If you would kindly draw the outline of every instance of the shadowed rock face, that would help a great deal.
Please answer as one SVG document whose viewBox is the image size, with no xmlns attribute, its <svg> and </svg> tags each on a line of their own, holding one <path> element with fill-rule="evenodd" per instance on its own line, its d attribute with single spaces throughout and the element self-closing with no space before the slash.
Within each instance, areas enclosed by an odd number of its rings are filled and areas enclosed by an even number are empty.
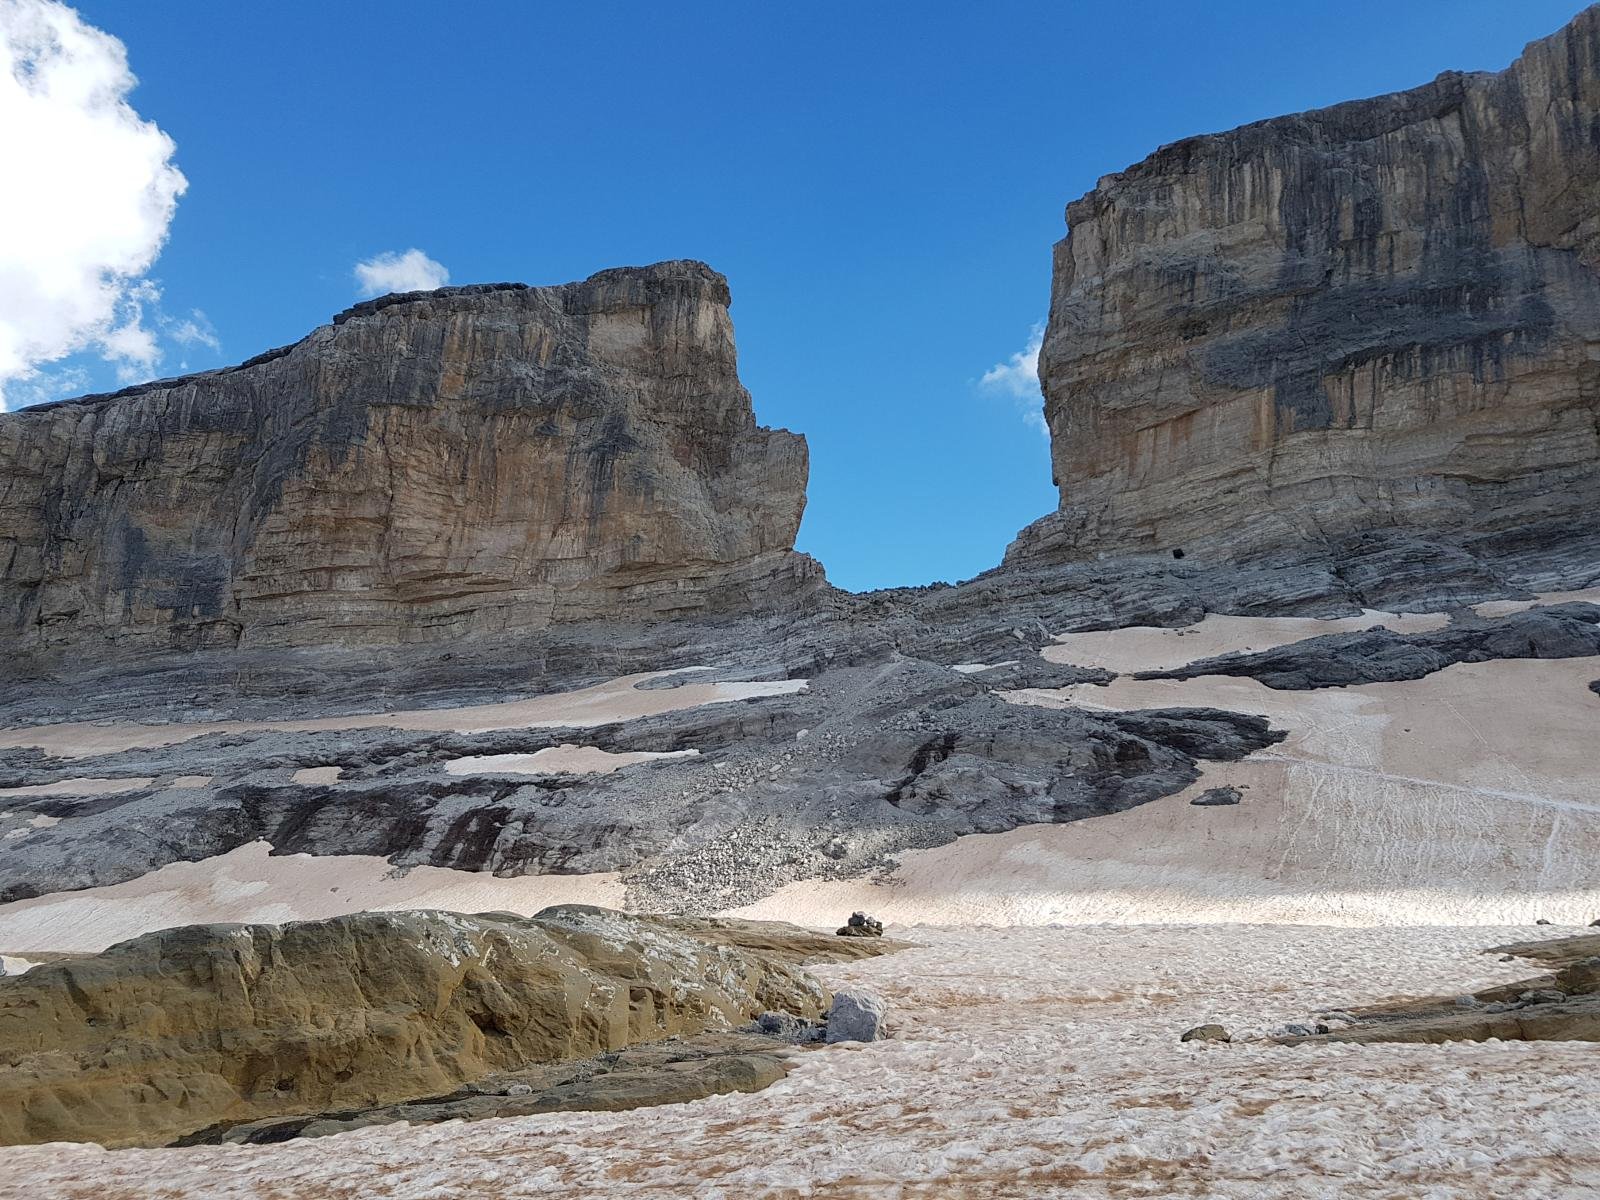
<svg viewBox="0 0 1600 1200">
<path fill-rule="evenodd" d="M 1268 121 L 1167 146 L 1067 207 L 1070 236 L 1056 246 L 1050 321 L 1040 360 L 1061 510 L 1024 531 L 1012 554 L 1185 549 L 1228 555 L 1370 527 L 1504 528 L 1554 516 L 1590 514 L 1600 488 L 1600 134 L 1600 9 L 1589 10 L 1499 74 L 1446 74 L 1416 90 Z"/>
<path fill-rule="evenodd" d="M 1385 629 L 1312 638 L 1258 653 L 1229 655 L 1199 660 L 1178 669 L 1135 673 L 1139 679 L 1194 679 L 1209 675 L 1253 678 L 1276 690 L 1303 690 L 1418 679 L 1458 663 L 1522 658 L 1545 659 L 1588 657 L 1600 654 L 1600 605 L 1573 603 L 1407 636 Z"/>
<path fill-rule="evenodd" d="M 440 912 L 369 913 L 283 925 L 189 926 L 147 934 L 94 956 L 56 962 L 0 982 L 0 1144 L 91 1139 L 109 1147 L 158 1144 L 207 1127 L 336 1109 L 360 1109 L 445 1094 L 485 1075 L 608 1052 L 668 1037 L 731 1029 L 770 1009 L 814 1019 L 826 1008 L 827 992 L 794 963 L 816 957 L 862 957 L 880 950 L 836 945 L 790 926 L 658 919 L 566 905 L 526 919 L 502 913 L 469 916 Z"/>
<path fill-rule="evenodd" d="M 689 611 L 783 609 L 820 581 L 820 568 L 791 549 L 803 508 L 808 458 L 802 437 L 756 426 L 749 395 L 738 381 L 726 280 L 701 263 L 675 262 L 610 271 L 564 287 L 483 286 L 390 296 L 355 307 L 295 345 L 232 368 L 0 416 L 0 639 L 25 649 L 118 646 L 140 648 L 424 642 L 599 617 L 643 619 Z"/>
</svg>

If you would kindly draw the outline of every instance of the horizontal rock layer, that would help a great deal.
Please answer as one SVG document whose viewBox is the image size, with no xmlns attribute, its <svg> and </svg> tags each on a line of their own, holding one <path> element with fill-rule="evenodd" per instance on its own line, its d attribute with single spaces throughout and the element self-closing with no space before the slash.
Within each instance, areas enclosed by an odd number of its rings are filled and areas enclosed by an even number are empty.
<svg viewBox="0 0 1600 1200">
<path fill-rule="evenodd" d="M 1040 360 L 1061 510 L 1026 530 L 1011 553 L 1073 556 L 1136 550 L 1239 553 L 1376 526 L 1488 529 L 1591 513 L 1600 494 L 1600 8 L 1589 10 L 1499 74 L 1447 74 L 1415 90 L 1268 121 L 1167 146 L 1067 207 L 1070 235 L 1056 247 L 1050 320 Z"/>
<path fill-rule="evenodd" d="M 690 611 L 783 608 L 821 580 L 816 563 L 791 553 L 803 506 L 808 456 L 801 436 L 758 427 L 737 373 L 726 280 L 700 263 L 676 262 L 602 272 L 579 284 L 541 288 L 502 284 L 390 296 L 355 307 L 294 345 L 232 368 L 0 416 L 0 641 L 28 649 L 410 643 L 598 617 L 646 618 Z"/>
</svg>

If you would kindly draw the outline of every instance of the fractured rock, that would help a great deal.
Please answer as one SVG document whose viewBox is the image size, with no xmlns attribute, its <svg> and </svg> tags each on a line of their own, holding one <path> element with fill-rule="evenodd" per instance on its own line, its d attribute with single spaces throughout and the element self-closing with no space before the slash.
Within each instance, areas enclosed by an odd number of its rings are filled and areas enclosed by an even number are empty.
<svg viewBox="0 0 1600 1200">
<path fill-rule="evenodd" d="M 1241 804 L 1242 794 L 1236 787 L 1227 786 L 1208 789 L 1189 801 L 1191 805 L 1200 806 L 1227 806 Z"/>
</svg>

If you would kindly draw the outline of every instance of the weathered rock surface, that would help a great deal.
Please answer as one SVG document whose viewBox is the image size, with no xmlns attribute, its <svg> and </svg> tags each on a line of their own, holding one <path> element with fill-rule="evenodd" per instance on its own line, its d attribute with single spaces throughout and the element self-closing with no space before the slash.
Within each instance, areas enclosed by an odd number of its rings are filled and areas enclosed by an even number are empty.
<svg viewBox="0 0 1600 1200">
<path fill-rule="evenodd" d="M 388 1105 L 212 1126 L 176 1140 L 176 1145 L 277 1143 L 293 1138 L 325 1136 L 364 1127 L 403 1121 L 415 1125 L 446 1121 L 506 1118 L 558 1111 L 617 1111 L 662 1104 L 682 1103 L 718 1094 L 759 1091 L 785 1077 L 791 1064 L 789 1039 L 744 1033 L 710 1033 L 637 1045 L 589 1059 L 563 1061 L 487 1076 L 449 1095 Z"/>
<path fill-rule="evenodd" d="M 883 1034 L 887 1005 L 877 994 L 858 990 L 841 990 L 834 997 L 827 1014 L 824 1040 L 829 1044 L 851 1041 L 858 1042 L 870 1042 L 878 1040 Z"/>
<path fill-rule="evenodd" d="M 1040 361 L 1061 509 L 1021 535 L 1011 554 L 1081 557 L 1111 550 L 1238 554 L 1375 527 L 1503 529 L 1551 518 L 1589 520 L 1600 497 L 1600 223 L 1600 9 L 1590 8 L 1500 74 L 1447 73 L 1420 88 L 1181 141 L 1110 177 L 1066 209 L 1070 235 L 1056 247 L 1051 313 Z"/>
<path fill-rule="evenodd" d="M 974 677 L 923 662 L 900 661 L 823 672 L 804 693 L 587 729 L 409 736 L 394 730 L 216 735 L 179 745 L 96 757 L 93 772 L 154 777 L 151 787 L 86 801 L 75 798 L 30 800 L 26 811 L 58 820 L 15 839 L 0 838 L 0 901 L 130 879 L 170 862 L 201 860 L 262 839 L 280 853 L 379 854 L 399 866 L 426 865 L 516 875 L 630 870 L 631 907 L 708 913 L 750 902 L 791 881 L 861 874 L 899 851 L 1039 822 L 1062 822 L 1119 811 L 1179 790 L 1199 778 L 1198 760 L 1234 760 L 1282 739 L 1262 717 L 1195 708 L 1119 714 L 1013 705 Z M 526 751 L 577 739 L 612 750 L 700 750 L 699 755 L 601 775 L 531 778 L 450 775 L 445 765 L 456 758 Z M 0 786 L 41 782 L 86 770 L 22 751 L 0 754 Z M 295 784 L 293 770 L 320 762 L 342 767 L 335 783 Z M 203 762 L 213 779 L 205 789 L 172 788 L 171 779 Z"/>
<path fill-rule="evenodd" d="M 1274 1039 L 1292 1045 L 1337 1042 L 1371 1043 L 1386 1042 L 1439 1043 L 1450 1041 L 1528 1040 L 1600 1041 L 1600 935 L 1577 936 L 1493 947 L 1485 953 L 1527 958 L 1558 968 L 1551 973 L 1509 983 L 1465 996 L 1424 998 L 1355 1009 L 1338 1014 L 1349 1021 L 1349 1026 L 1308 1035 L 1294 1034 Z"/>
<path fill-rule="evenodd" d="M 797 957 L 836 943 L 795 929 L 739 923 L 725 929 L 567 905 L 529 919 L 506 914 L 372 913 L 280 926 L 190 926 L 148 934 L 91 957 L 61 960 L 0 983 L 0 1143 L 93 1140 L 109 1146 L 160 1144 L 205 1128 L 293 1115 L 364 1109 L 450 1093 L 489 1074 L 621 1050 L 635 1043 L 733 1028 L 770 1009 L 816 1019 L 828 1004 L 825 991 L 797 966 L 728 943 L 759 936 L 777 944 L 793 933 Z"/>
<path fill-rule="evenodd" d="M 1275 689 L 1299 690 L 1418 679 L 1457 663 L 1510 659 L 1557 659 L 1600 655 L 1600 606 L 1583 602 L 1546 607 L 1491 620 L 1469 621 L 1425 633 L 1405 635 L 1384 629 L 1316 637 L 1266 651 L 1202 659 L 1175 670 L 1136 673 L 1140 679 L 1189 679 L 1211 675 L 1249 677 Z"/>
<path fill-rule="evenodd" d="M 757 427 L 748 394 L 738 381 L 726 280 L 699 262 L 606 271 L 565 287 L 494 285 L 387 296 L 352 308 L 296 344 L 232 368 L 0 415 L 0 644 L 23 649 L 123 649 L 427 642 L 598 617 L 644 619 L 692 611 L 783 609 L 820 582 L 820 568 L 791 550 L 803 508 L 808 456 L 801 436 Z"/>
</svg>

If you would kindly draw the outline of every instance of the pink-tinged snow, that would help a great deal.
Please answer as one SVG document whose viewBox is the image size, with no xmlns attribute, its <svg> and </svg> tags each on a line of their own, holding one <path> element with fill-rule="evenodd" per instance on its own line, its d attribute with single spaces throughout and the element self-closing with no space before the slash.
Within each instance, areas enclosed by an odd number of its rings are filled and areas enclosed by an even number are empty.
<svg viewBox="0 0 1600 1200">
<path fill-rule="evenodd" d="M 0 1195 L 61 1200 L 204 1197 L 208 1200 L 503 1200 L 510 1197 L 870 1198 L 1202 1198 L 1213 1200 L 1591 1200 L 1600 1190 L 1599 1044 L 1569 1043 L 1319 1047 L 1179 1044 L 1178 1034 L 1191 1025 L 1218 1020 L 1238 1034 L 1397 994 L 1458 993 L 1526 975 L 1527 963 L 1499 964 L 1480 949 L 1538 930 L 1212 926 L 907 930 L 924 947 L 875 961 L 819 969 L 830 984 L 870 987 L 889 1000 L 893 1039 L 797 1052 L 794 1072 L 767 1091 L 623 1113 L 574 1113 L 428 1127 L 388 1126 L 265 1147 L 110 1152 L 65 1144 L 0 1150 Z"/>
<path fill-rule="evenodd" d="M 92 953 L 149 931 L 189 924 L 224 922 L 271 923 L 319 919 L 358 911 L 436 909 L 464 912 L 509 911 L 530 915 L 549 905 L 579 903 L 621 908 L 625 891 L 618 874 L 546 875 L 499 878 L 487 873 L 426 866 L 397 868 L 377 856 L 272 855 L 264 840 L 200 862 L 174 863 L 121 884 L 55 893 L 0 905 L 0 951 L 26 956 L 30 952 Z"/>
<path fill-rule="evenodd" d="M 1495 617 L 1525 611 L 1532 608 L 1572 602 L 1584 602 L 1600 604 L 1600 586 L 1571 591 L 1541 594 L 1536 599 L 1490 601 L 1471 606 L 1478 616 Z"/>
<path fill-rule="evenodd" d="M 150 786 L 154 781 L 153 777 L 104 778 L 76 777 L 45 784 L 0 788 L 0 801 L 14 799 L 69 797 L 87 797 L 113 795 L 137 790 Z"/>
<path fill-rule="evenodd" d="M 1379 610 L 1365 610 L 1359 616 L 1340 618 L 1283 617 L 1269 618 L 1208 614 L 1198 623 L 1184 627 L 1131 626 L 1120 629 L 1056 635 L 1055 644 L 1040 651 L 1047 661 L 1121 672 L 1174 669 L 1199 660 L 1224 654 L 1260 651 L 1318 636 L 1354 632 L 1383 627 L 1400 634 L 1416 634 L 1447 626 L 1449 617 L 1441 613 L 1396 613 Z M 1526 601 L 1524 606 L 1531 607 L 1540 601 Z"/>
<path fill-rule="evenodd" d="M 685 683 L 674 687 L 639 687 L 648 681 L 700 671 L 707 668 L 682 668 L 676 670 L 628 675 L 588 688 L 499 703 L 281 721 L 144 724 L 101 722 L 61 723 L 0 730 L 0 749 L 36 747 L 55 757 L 75 758 L 170 745 L 214 733 L 335 731 L 370 728 L 477 733 L 520 728 L 591 727 L 704 705 L 794 693 L 806 689 L 806 680 Z"/>
</svg>

